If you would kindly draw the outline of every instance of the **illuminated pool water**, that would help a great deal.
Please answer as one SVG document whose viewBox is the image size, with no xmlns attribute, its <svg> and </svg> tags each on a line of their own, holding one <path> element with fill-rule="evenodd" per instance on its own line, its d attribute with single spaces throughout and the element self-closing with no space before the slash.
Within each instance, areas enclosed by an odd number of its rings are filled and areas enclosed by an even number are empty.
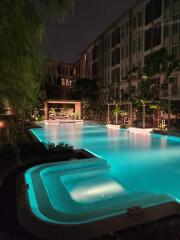
<svg viewBox="0 0 180 240">
<path fill-rule="evenodd" d="M 100 125 L 80 124 L 69 124 L 51 125 L 45 124 L 42 128 L 32 129 L 33 134 L 42 142 L 53 142 L 55 143 L 63 141 L 70 143 L 76 148 L 85 148 L 106 160 L 110 166 L 109 173 L 115 182 L 119 184 L 126 192 L 150 192 L 156 194 L 168 194 L 180 200 L 180 138 L 155 135 L 156 134 L 149 135 L 140 133 L 130 132 L 126 130 L 108 129 L 104 126 Z M 87 200 L 87 196 L 83 196 L 79 199 L 77 199 L 77 189 L 73 189 L 71 182 L 71 178 L 65 177 L 62 180 L 65 188 L 71 192 L 71 196 L 74 200 L 83 201 L 92 201 L 92 199 Z M 80 177 L 75 180 L 79 188 Z M 104 174 L 101 178 L 105 180 L 106 178 Z M 100 181 L 97 176 L 97 182 Z"/>
</svg>

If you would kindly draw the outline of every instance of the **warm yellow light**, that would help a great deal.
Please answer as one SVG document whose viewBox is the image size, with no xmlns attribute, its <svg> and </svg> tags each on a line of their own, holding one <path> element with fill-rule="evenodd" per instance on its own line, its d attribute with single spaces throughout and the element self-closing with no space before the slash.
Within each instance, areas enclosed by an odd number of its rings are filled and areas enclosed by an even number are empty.
<svg viewBox="0 0 180 240">
<path fill-rule="evenodd" d="M 6 128 L 6 122 L 4 121 L 0 121 L 0 129 Z"/>
</svg>

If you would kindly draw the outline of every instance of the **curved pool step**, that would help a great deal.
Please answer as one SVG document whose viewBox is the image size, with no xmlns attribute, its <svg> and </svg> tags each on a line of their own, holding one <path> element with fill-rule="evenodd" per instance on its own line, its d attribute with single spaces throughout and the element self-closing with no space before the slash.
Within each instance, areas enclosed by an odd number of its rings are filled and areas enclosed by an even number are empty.
<svg viewBox="0 0 180 240">
<path fill-rule="evenodd" d="M 18 218 L 21 225 L 30 232 L 35 235 L 48 239 L 77 239 L 82 240 L 115 231 L 128 228 L 137 225 L 179 213 L 179 204 L 171 197 L 167 195 L 158 195 L 146 192 L 140 192 L 128 193 L 119 182 L 112 177 L 109 166 L 106 161 L 100 158 L 92 158 L 83 160 L 43 164 L 31 168 L 24 173 L 18 180 L 17 206 L 18 210 Z M 90 202 L 88 199 L 88 194 L 90 194 Z"/>
</svg>

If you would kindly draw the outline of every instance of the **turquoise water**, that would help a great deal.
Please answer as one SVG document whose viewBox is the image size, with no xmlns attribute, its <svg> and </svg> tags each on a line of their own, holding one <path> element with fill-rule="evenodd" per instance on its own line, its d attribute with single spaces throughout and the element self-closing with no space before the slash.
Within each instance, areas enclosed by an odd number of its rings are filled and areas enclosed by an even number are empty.
<svg viewBox="0 0 180 240">
<path fill-rule="evenodd" d="M 51 125 L 42 125 L 44 128 L 32 129 L 33 134 L 42 142 L 52 142 L 57 143 L 63 141 L 67 142 L 77 148 L 84 148 L 107 160 L 107 161 L 110 166 L 110 173 L 113 178 L 113 181 L 118 182 L 122 188 L 129 192 L 151 192 L 155 194 L 168 194 L 174 197 L 178 200 L 180 199 L 180 138 L 155 135 L 156 134 L 150 135 L 140 133 L 130 132 L 127 130 L 107 129 L 105 126 L 88 124 L 69 124 Z M 69 188 L 72 186 L 68 178 L 63 178 L 65 187 Z M 76 189 L 71 189 L 73 193 L 71 197 L 77 200 Z M 83 195 L 81 201 L 87 201 Z"/>
</svg>

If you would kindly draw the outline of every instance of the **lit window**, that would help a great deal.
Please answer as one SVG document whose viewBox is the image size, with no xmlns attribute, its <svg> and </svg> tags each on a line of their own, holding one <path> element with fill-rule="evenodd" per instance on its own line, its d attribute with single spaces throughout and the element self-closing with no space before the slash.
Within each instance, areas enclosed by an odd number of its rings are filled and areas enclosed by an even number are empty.
<svg viewBox="0 0 180 240">
<path fill-rule="evenodd" d="M 65 86 L 65 79 L 62 78 L 62 83 L 61 81 L 62 86 Z"/>
</svg>

